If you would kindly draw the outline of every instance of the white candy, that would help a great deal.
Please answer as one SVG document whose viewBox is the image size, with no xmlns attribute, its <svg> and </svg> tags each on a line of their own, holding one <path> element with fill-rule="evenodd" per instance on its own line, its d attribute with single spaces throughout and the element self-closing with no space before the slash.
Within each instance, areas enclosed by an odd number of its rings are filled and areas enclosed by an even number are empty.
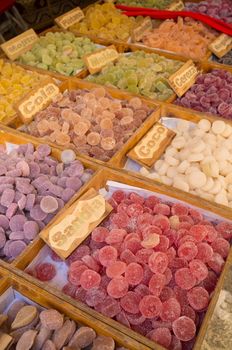
<svg viewBox="0 0 232 350">
<path fill-rule="evenodd" d="M 177 171 L 181 173 L 185 173 L 185 172 L 190 165 L 190 163 L 186 160 L 184 160 L 178 165 L 177 170 Z"/>
<path fill-rule="evenodd" d="M 76 155 L 74 151 L 70 149 L 65 149 L 67 150 L 62 151 L 61 156 L 61 161 L 65 164 L 67 164 L 75 160 L 76 159 Z"/>
<path fill-rule="evenodd" d="M 212 129 L 213 133 L 218 134 L 222 134 L 224 131 L 226 127 L 226 125 L 224 121 L 220 120 L 215 120 L 217 121 L 214 121 L 212 125 Z"/>
<path fill-rule="evenodd" d="M 215 195 L 219 193 L 221 191 L 222 187 L 222 186 L 219 180 L 217 178 L 214 182 L 214 187 L 209 191 L 211 194 L 215 194 Z"/>
<path fill-rule="evenodd" d="M 201 119 L 198 123 L 198 127 L 204 131 L 206 131 L 206 132 L 210 130 L 211 126 L 211 122 L 209 120 L 205 119 Z"/>
<path fill-rule="evenodd" d="M 193 139 L 193 140 L 189 142 L 188 146 L 191 151 L 192 152 L 196 153 L 200 153 L 204 151 L 206 145 L 205 144 L 200 138 L 197 137 Z"/>
<path fill-rule="evenodd" d="M 173 186 L 179 189 L 184 191 L 189 192 L 189 187 L 188 183 L 179 178 L 175 178 L 174 181 Z"/>
<path fill-rule="evenodd" d="M 163 163 L 158 170 L 159 171 L 157 171 L 160 176 L 163 175 L 165 175 L 169 166 L 169 164 L 164 161 Z"/>
<path fill-rule="evenodd" d="M 164 162 L 163 160 L 157 160 L 154 166 L 154 169 L 157 171 L 160 169 Z"/>
<path fill-rule="evenodd" d="M 172 178 L 176 176 L 178 172 L 178 168 L 171 166 L 170 166 L 167 171 L 167 176 L 170 178 Z"/>
<path fill-rule="evenodd" d="M 170 146 L 166 149 L 165 154 L 167 155 L 174 156 L 178 153 L 177 149 L 171 146 Z"/>
<path fill-rule="evenodd" d="M 205 185 L 201 187 L 201 191 L 202 190 L 206 192 L 210 191 L 213 187 L 214 186 L 214 182 L 212 178 L 210 177 L 208 177 Z"/>
<path fill-rule="evenodd" d="M 222 134 L 223 137 L 228 138 L 232 133 L 232 127 L 228 124 L 226 124 L 226 126 Z"/>
<path fill-rule="evenodd" d="M 207 179 L 205 174 L 203 172 L 199 171 L 195 171 L 191 173 L 190 173 L 188 177 L 188 182 L 190 187 L 194 189 L 195 188 L 199 188 L 203 187 L 206 183 Z"/>
<path fill-rule="evenodd" d="M 162 183 L 164 183 L 166 185 L 171 186 L 173 183 L 173 179 L 170 178 L 166 176 L 161 176 L 160 178 Z"/>
<path fill-rule="evenodd" d="M 174 158 L 175 157 L 173 157 L 169 155 L 168 155 L 166 156 L 165 157 L 165 161 L 171 166 L 178 166 L 179 162 L 179 160 Z"/>
<path fill-rule="evenodd" d="M 204 157 L 203 153 L 193 153 L 189 155 L 187 160 L 190 162 L 199 162 L 204 159 Z"/>
<path fill-rule="evenodd" d="M 218 193 L 215 197 L 215 199 L 214 197 L 216 203 L 221 204 L 227 206 L 228 206 L 228 200 L 226 194 L 219 192 L 221 193 Z"/>
<path fill-rule="evenodd" d="M 172 142 L 172 146 L 177 149 L 180 149 L 184 147 L 186 143 L 186 142 L 185 138 L 181 136 L 178 136 L 174 138 Z"/>
</svg>

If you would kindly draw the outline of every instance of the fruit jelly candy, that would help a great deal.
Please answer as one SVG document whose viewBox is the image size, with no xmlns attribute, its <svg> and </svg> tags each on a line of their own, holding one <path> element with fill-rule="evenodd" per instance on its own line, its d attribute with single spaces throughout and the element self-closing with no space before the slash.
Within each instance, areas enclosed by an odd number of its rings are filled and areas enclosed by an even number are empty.
<svg viewBox="0 0 232 350">
<path fill-rule="evenodd" d="M 91 288 L 97 287 L 100 285 L 101 277 L 97 272 L 89 269 L 86 270 L 82 272 L 84 273 L 81 274 L 80 281 L 81 286 L 86 290 L 93 289 Z"/>
<path fill-rule="evenodd" d="M 190 261 L 189 266 L 190 271 L 197 280 L 199 282 L 203 281 L 208 275 L 208 269 L 206 265 L 200 260 L 196 259 Z"/>
<path fill-rule="evenodd" d="M 106 266 L 110 266 L 110 264 L 116 261 L 118 253 L 116 249 L 114 247 L 110 246 L 106 246 L 102 248 L 101 248 L 99 252 L 99 260 L 102 265 L 108 267 Z"/>
<path fill-rule="evenodd" d="M 148 1 L 134 0 L 132 5 L 130 0 L 118 0 L 117 3 L 120 4 L 130 6 L 135 6 L 149 8 L 165 9 L 172 1 L 170 0 L 150 0 Z"/>
<path fill-rule="evenodd" d="M 121 298 L 120 303 L 123 310 L 131 314 L 135 314 L 139 313 L 139 305 L 141 298 L 141 296 L 135 292 L 129 291 L 125 296 Z"/>
<path fill-rule="evenodd" d="M 42 281 L 49 281 L 53 279 L 56 275 L 56 269 L 54 265 L 49 263 L 43 263 L 39 264 L 35 267 L 36 275 L 37 278 Z"/>
<path fill-rule="evenodd" d="M 120 276 L 125 273 L 126 269 L 126 263 L 125 263 L 121 261 L 117 261 L 111 264 L 111 265 L 107 267 L 106 272 L 107 276 L 111 278 L 115 278 Z"/>
<path fill-rule="evenodd" d="M 40 37 L 30 50 L 23 54 L 19 58 L 19 62 L 29 65 L 36 66 L 36 67 L 55 72 L 65 75 L 76 75 L 77 71 L 84 68 L 85 65 L 83 59 L 82 59 L 85 54 L 89 54 L 93 52 L 97 49 L 97 45 L 90 40 L 89 38 L 77 37 L 70 32 L 63 33 L 59 32 L 54 33 L 50 32 Z"/>
<path fill-rule="evenodd" d="M 109 283 L 107 287 L 107 291 L 109 295 L 110 296 L 117 299 L 120 298 L 121 298 L 127 294 L 129 286 L 127 281 L 126 280 L 123 276 L 121 276 L 117 278 L 113 278 Z"/>
<path fill-rule="evenodd" d="M 139 309 L 142 315 L 147 318 L 152 318 L 156 317 L 160 315 L 162 310 L 162 304 L 159 298 L 155 296 L 151 295 L 148 295 L 143 297 L 139 304 Z"/>
<path fill-rule="evenodd" d="M 126 267 L 125 274 L 125 278 L 127 282 L 131 285 L 137 285 L 142 281 L 143 277 L 143 270 L 142 266 L 137 263 L 131 263 Z"/>
<path fill-rule="evenodd" d="M 156 296 L 160 296 L 161 293 L 166 283 L 166 278 L 163 274 L 159 273 L 155 273 L 151 278 L 149 282 L 149 289 L 152 294 Z"/>
<path fill-rule="evenodd" d="M 155 28 L 145 33 L 141 40 L 146 46 L 163 49 L 181 54 L 189 57 L 193 59 L 197 59 L 202 58 L 207 54 L 207 47 L 210 42 L 213 41 L 216 36 L 215 32 L 209 29 L 201 23 L 194 20 L 183 20 L 180 16 L 177 21 L 169 20 L 164 21 L 158 28 Z"/>
<path fill-rule="evenodd" d="M 175 274 L 175 280 L 177 285 L 183 289 L 188 290 L 194 287 L 196 283 L 196 279 L 189 268 L 181 268 L 177 270 Z"/>
<path fill-rule="evenodd" d="M 185 316 L 181 316 L 173 322 L 173 331 L 175 335 L 179 340 L 184 341 L 188 341 L 194 338 L 196 331 L 196 327 L 193 321 L 189 318 Z"/>
<path fill-rule="evenodd" d="M 161 252 L 155 252 L 149 257 L 148 264 L 152 272 L 157 273 L 163 273 L 166 269 L 168 265 L 168 258 L 166 254 Z"/>
<path fill-rule="evenodd" d="M 166 348 L 170 348 L 169 347 L 171 343 L 171 338 L 172 338 L 170 330 L 167 328 L 156 328 L 156 329 L 149 332 L 147 336 L 152 340 L 156 342 Z"/>
<path fill-rule="evenodd" d="M 231 6 L 231 2 L 228 0 L 219 0 L 217 1 L 213 0 L 210 0 L 206 1 L 201 1 L 197 3 L 187 2 L 185 4 L 185 8 L 187 11 L 198 12 L 216 18 L 220 19 L 225 22 L 232 23 Z"/>
<path fill-rule="evenodd" d="M 92 90 L 72 90 L 64 92 L 60 102 L 53 102 L 44 110 L 38 113 L 30 124 L 26 126 L 25 131 L 33 136 L 40 137 L 51 140 L 53 142 L 71 149 L 65 150 L 64 157 L 64 163 L 67 164 L 75 160 L 75 151 L 107 162 L 123 145 L 133 134 L 137 129 L 138 126 L 134 123 L 136 112 L 142 111 L 144 114 L 144 120 L 151 113 L 151 109 L 144 104 L 139 98 L 135 98 L 135 104 L 130 107 L 130 101 L 122 101 L 114 99 L 108 94 L 104 88 L 99 88 L 104 91 L 104 97 L 96 98 Z M 130 132 L 125 132 L 124 128 L 120 124 L 120 115 L 111 112 L 111 108 L 112 102 L 120 106 L 121 110 L 129 113 L 134 122 L 131 124 Z M 41 123 L 46 123 L 46 132 L 40 133 Z M 90 105 L 91 100 L 94 104 Z M 134 105 L 138 106 L 137 110 Z M 92 96 L 90 100 L 88 96 Z"/>
</svg>

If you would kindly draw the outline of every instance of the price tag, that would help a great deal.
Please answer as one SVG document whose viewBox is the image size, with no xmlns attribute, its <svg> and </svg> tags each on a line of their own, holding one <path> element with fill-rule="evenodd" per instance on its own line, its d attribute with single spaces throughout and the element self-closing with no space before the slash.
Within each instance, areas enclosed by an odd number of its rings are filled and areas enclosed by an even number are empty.
<svg viewBox="0 0 232 350">
<path fill-rule="evenodd" d="M 134 42 L 136 41 L 140 41 L 145 33 L 146 32 L 152 29 L 152 22 L 150 17 L 146 17 L 141 24 L 132 31 L 131 37 Z"/>
<path fill-rule="evenodd" d="M 199 72 L 192 60 L 188 60 L 179 70 L 169 77 L 168 82 L 169 80 L 169 84 L 176 94 L 180 97 L 194 84 L 199 73 Z"/>
<path fill-rule="evenodd" d="M 6 350 L 10 348 L 10 346 L 13 342 L 13 338 L 9 335 L 5 333 L 0 332 L 0 350 Z"/>
<path fill-rule="evenodd" d="M 174 131 L 170 130 L 160 123 L 156 123 L 138 143 L 127 155 L 130 158 L 135 161 L 144 166 L 151 167 L 158 158 L 162 155 L 166 148 L 171 142 L 171 141 L 175 135 Z"/>
<path fill-rule="evenodd" d="M 226 54 L 232 49 L 232 37 L 225 34 L 222 34 L 216 38 L 209 46 L 210 51 L 212 52 L 219 58 L 223 57 Z"/>
<path fill-rule="evenodd" d="M 31 49 L 34 44 L 38 39 L 37 35 L 33 29 L 29 29 L 23 33 L 13 38 L 2 44 L 1 45 L 2 49 L 9 59 L 14 60 L 18 58 L 21 55 Z"/>
<path fill-rule="evenodd" d="M 32 120 L 36 113 L 37 113 L 43 109 L 51 102 L 54 97 L 60 93 L 60 91 L 58 87 L 53 81 L 51 78 L 47 78 L 49 79 L 44 80 L 40 85 L 35 88 L 16 104 L 16 107 L 20 114 L 21 118 L 24 123 L 28 123 Z"/>
<path fill-rule="evenodd" d="M 99 71 L 105 66 L 111 62 L 113 62 L 118 59 L 119 55 L 114 45 L 112 45 L 108 47 L 103 49 L 100 49 L 88 55 L 85 55 L 83 59 L 90 73 L 93 74 Z"/>
<path fill-rule="evenodd" d="M 83 196 L 66 211 L 62 218 L 57 219 L 57 220 L 51 228 L 46 229 L 40 233 L 40 237 L 63 259 L 67 258 L 86 238 L 93 230 L 96 227 L 106 218 L 113 209 L 101 194 L 92 188 L 83 195 Z"/>
<path fill-rule="evenodd" d="M 82 19 L 84 18 L 84 14 L 82 10 L 78 7 L 56 18 L 55 19 L 56 24 L 63 29 L 66 29 L 78 22 Z"/>
<path fill-rule="evenodd" d="M 182 11 L 184 8 L 184 3 L 182 1 L 178 1 L 173 3 L 167 8 L 167 10 L 172 11 Z"/>
</svg>

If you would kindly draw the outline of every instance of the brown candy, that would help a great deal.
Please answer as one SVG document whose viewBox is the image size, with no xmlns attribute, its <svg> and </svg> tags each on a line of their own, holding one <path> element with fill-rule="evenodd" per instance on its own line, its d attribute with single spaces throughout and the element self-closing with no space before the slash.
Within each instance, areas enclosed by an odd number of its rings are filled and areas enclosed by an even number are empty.
<svg viewBox="0 0 232 350">
<path fill-rule="evenodd" d="M 45 310 L 40 313 L 40 320 L 42 325 L 50 330 L 56 330 L 62 327 L 63 323 L 63 315 L 62 315 L 56 310 L 51 309 L 49 310 Z"/>
<path fill-rule="evenodd" d="M 41 326 L 41 324 L 38 324 L 39 327 L 37 327 L 39 331 L 39 332 L 36 337 L 35 340 L 33 347 L 33 350 L 40 350 L 46 341 L 47 340 L 51 337 L 52 331 L 48 329 L 45 327 Z"/>
<path fill-rule="evenodd" d="M 113 339 L 109 337 L 102 336 L 98 336 L 93 342 L 93 345 L 91 350 L 114 350 L 115 346 L 115 343 Z"/>
<path fill-rule="evenodd" d="M 37 332 L 38 331 L 33 330 L 29 330 L 24 333 L 23 334 L 19 340 L 16 346 L 16 350 L 30 350 L 34 342 Z"/>
<path fill-rule="evenodd" d="M 8 317 L 8 323 L 11 324 L 15 318 L 20 309 L 25 305 L 25 302 L 21 301 L 16 301 L 10 308 L 8 311 L 7 315 Z"/>
<path fill-rule="evenodd" d="M 74 347 L 78 346 L 81 348 L 83 348 L 89 346 L 94 340 L 96 336 L 96 335 L 95 331 L 91 328 L 87 327 L 81 327 L 76 331 L 74 335 L 70 341 L 68 345 L 72 347 Z"/>
<path fill-rule="evenodd" d="M 29 324 L 35 319 L 37 315 L 37 311 L 36 307 L 31 305 L 27 305 L 27 306 L 22 307 L 17 314 L 11 326 L 12 330 L 26 326 Z"/>
<path fill-rule="evenodd" d="M 51 340 L 47 340 L 44 344 L 42 348 L 42 350 L 56 350 L 56 348 L 54 344 Z"/>
<path fill-rule="evenodd" d="M 65 345 L 66 345 L 73 335 L 76 329 L 76 327 L 75 322 L 70 320 L 66 320 L 61 328 L 56 330 L 53 335 L 52 339 L 55 345 L 57 350 L 59 350 Z"/>
</svg>

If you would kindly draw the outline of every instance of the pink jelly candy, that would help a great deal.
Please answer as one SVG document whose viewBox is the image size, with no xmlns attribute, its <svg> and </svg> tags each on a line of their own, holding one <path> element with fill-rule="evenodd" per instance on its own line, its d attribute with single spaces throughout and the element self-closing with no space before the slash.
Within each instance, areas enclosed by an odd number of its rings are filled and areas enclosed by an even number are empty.
<svg viewBox="0 0 232 350">
<path fill-rule="evenodd" d="M 143 270 L 142 266 L 137 263 L 130 263 L 126 268 L 125 274 L 125 278 L 127 282 L 131 285 L 137 285 L 142 281 L 143 277 Z"/>
<path fill-rule="evenodd" d="M 127 294 L 129 286 L 127 280 L 123 277 L 121 276 L 117 278 L 113 278 L 109 283 L 107 287 L 107 291 L 110 296 L 117 299 L 120 298 L 121 298 Z"/>
<path fill-rule="evenodd" d="M 106 273 L 109 278 L 116 278 L 120 276 L 124 273 L 125 273 L 127 265 L 124 262 L 120 261 L 116 261 L 111 264 L 111 265 L 106 268 Z"/>
<path fill-rule="evenodd" d="M 169 299 L 163 303 L 162 311 L 160 316 L 163 321 L 168 321 L 172 322 L 178 318 L 181 314 L 181 307 L 179 303 L 176 298 L 171 298 Z"/>
<path fill-rule="evenodd" d="M 163 273 L 166 269 L 168 265 L 168 259 L 167 254 L 160 252 L 154 252 L 149 258 L 148 265 L 152 272 L 157 273 Z"/>
<path fill-rule="evenodd" d="M 165 275 L 159 273 L 155 273 L 151 278 L 149 282 L 149 289 L 152 294 L 156 296 L 159 296 L 161 294 L 162 290 L 164 287 L 166 283 L 166 279 Z"/>
<path fill-rule="evenodd" d="M 192 319 L 189 318 L 185 316 L 181 316 L 173 322 L 173 331 L 175 335 L 178 339 L 182 341 L 186 341 L 186 342 L 194 338 L 194 337 L 196 333 L 196 328 L 195 324 Z"/>
<path fill-rule="evenodd" d="M 162 310 L 162 304 L 159 298 L 155 296 L 151 295 L 148 295 L 143 297 L 139 304 L 139 309 L 142 315 L 147 318 L 153 318 L 159 316 Z"/>
<path fill-rule="evenodd" d="M 177 270 L 175 274 L 175 280 L 177 285 L 183 289 L 188 290 L 194 287 L 196 283 L 196 279 L 192 274 L 189 268 L 182 268 L 178 270 Z"/>
<path fill-rule="evenodd" d="M 35 269 L 36 271 L 36 276 L 39 280 L 44 281 L 49 281 L 53 279 L 56 275 L 56 270 L 55 266 L 49 263 L 42 263 L 38 265 L 37 265 Z"/>
<path fill-rule="evenodd" d="M 118 254 L 116 249 L 114 247 L 110 246 L 104 246 L 104 247 L 100 249 L 99 254 L 99 260 L 102 265 L 107 267 L 108 266 L 112 263 L 116 261 L 117 257 Z"/>
<path fill-rule="evenodd" d="M 141 300 L 141 296 L 135 292 L 129 291 L 125 296 L 121 298 L 120 303 L 122 308 L 127 312 L 133 314 L 137 314 L 139 311 L 139 304 Z"/>
<path fill-rule="evenodd" d="M 83 289 L 88 290 L 99 286 L 101 281 L 101 276 L 95 271 L 88 269 L 81 274 L 80 281 L 80 283 Z"/>
<path fill-rule="evenodd" d="M 201 287 L 195 287 L 188 291 L 187 295 L 190 306 L 195 310 L 197 310 L 197 311 L 205 309 L 208 305 L 209 301 L 209 295 L 206 289 L 205 289 Z"/>
</svg>

